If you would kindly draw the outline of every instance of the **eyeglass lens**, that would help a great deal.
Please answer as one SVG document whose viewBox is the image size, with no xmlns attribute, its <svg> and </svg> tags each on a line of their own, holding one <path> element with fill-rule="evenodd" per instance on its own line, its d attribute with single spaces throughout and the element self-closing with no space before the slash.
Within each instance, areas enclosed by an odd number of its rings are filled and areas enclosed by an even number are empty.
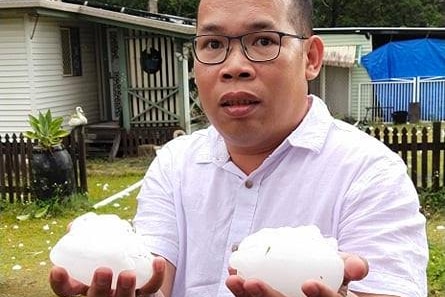
<svg viewBox="0 0 445 297">
<path fill-rule="evenodd" d="M 224 61 L 229 51 L 229 47 L 231 39 L 240 39 L 244 54 L 252 61 L 266 61 L 274 59 L 278 56 L 280 50 L 281 40 L 281 35 L 277 32 L 272 32 L 264 31 L 262 32 L 255 32 L 236 37 L 231 37 L 219 35 L 203 35 L 195 37 L 194 46 L 195 53 L 199 61 L 206 63 L 219 63 Z"/>
</svg>

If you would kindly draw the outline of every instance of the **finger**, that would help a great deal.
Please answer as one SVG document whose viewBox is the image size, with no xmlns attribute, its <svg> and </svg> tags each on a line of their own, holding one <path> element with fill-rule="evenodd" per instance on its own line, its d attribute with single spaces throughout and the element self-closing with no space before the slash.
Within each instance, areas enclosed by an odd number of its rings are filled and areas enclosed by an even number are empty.
<svg viewBox="0 0 445 297">
<path fill-rule="evenodd" d="M 231 292 L 237 297 L 248 297 L 247 293 L 244 288 L 244 280 L 238 276 L 236 275 L 230 275 L 226 280 L 226 285 Z"/>
<path fill-rule="evenodd" d="M 96 297 L 109 297 L 111 294 L 111 288 L 113 273 L 111 269 L 103 267 L 96 269 L 95 273 L 94 274 L 92 282 L 89 290 L 87 296 Z"/>
<path fill-rule="evenodd" d="M 363 258 L 357 255 L 349 254 L 344 257 L 345 269 L 344 274 L 345 272 L 344 279 L 344 285 L 347 285 L 350 281 L 354 281 L 363 279 L 368 274 L 369 268 L 368 262 Z"/>
<path fill-rule="evenodd" d="M 89 287 L 85 285 L 70 278 L 67 272 L 64 268 L 55 266 L 51 269 L 49 277 L 50 285 L 52 289 L 56 295 L 62 297 L 75 295 L 80 294 L 86 294 Z"/>
<path fill-rule="evenodd" d="M 282 294 L 268 285 L 264 282 L 257 279 L 252 279 L 244 280 L 240 277 L 235 275 L 230 275 L 226 281 L 226 285 L 233 294 L 237 297 L 250 297 L 254 296 L 258 297 L 262 296 L 267 297 L 265 296 L 272 297 L 286 297 Z"/>
<path fill-rule="evenodd" d="M 302 286 L 302 290 L 308 297 L 325 296 L 338 296 L 339 292 L 342 295 L 346 295 L 347 289 L 349 282 L 363 279 L 367 274 L 369 269 L 367 261 L 363 258 L 357 255 L 349 254 L 345 253 L 341 253 L 345 265 L 343 282 L 338 292 L 333 290 L 319 281 L 311 280 L 305 282 Z"/>
<path fill-rule="evenodd" d="M 305 295 L 305 296 L 310 297 L 322 297 L 320 296 L 326 297 L 331 296 L 329 297 L 334 297 L 338 296 L 337 292 L 331 289 L 327 286 L 317 280 L 312 280 L 304 282 L 301 289 Z"/>
<path fill-rule="evenodd" d="M 166 264 L 165 259 L 161 257 L 155 257 L 153 261 L 153 274 L 149 282 L 142 287 L 138 290 L 138 295 L 144 296 L 146 294 L 154 293 L 158 291 L 161 287 L 163 283 L 165 274 Z"/>
<path fill-rule="evenodd" d="M 285 297 L 285 295 L 274 289 L 264 282 L 256 279 L 249 279 L 244 282 L 244 288 L 248 294 L 248 296 L 253 296 L 260 297 L 258 296 L 278 297 Z"/>
<path fill-rule="evenodd" d="M 135 273 L 132 271 L 124 271 L 119 274 L 119 276 L 117 282 L 116 292 L 115 297 L 134 297 L 135 293 L 136 277 Z"/>
</svg>

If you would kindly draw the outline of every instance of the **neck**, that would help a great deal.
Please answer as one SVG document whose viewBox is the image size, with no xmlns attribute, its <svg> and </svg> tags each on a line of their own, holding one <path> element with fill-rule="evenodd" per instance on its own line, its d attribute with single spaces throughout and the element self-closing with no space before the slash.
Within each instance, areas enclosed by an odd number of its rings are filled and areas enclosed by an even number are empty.
<svg viewBox="0 0 445 297">
<path fill-rule="evenodd" d="M 233 163 L 237 165 L 246 175 L 250 174 L 260 166 L 264 161 L 273 151 L 273 149 L 269 150 L 255 153 L 233 152 L 230 152 L 230 156 Z"/>
<path fill-rule="evenodd" d="M 234 145 L 234 143 L 230 144 L 226 141 L 227 148 L 229 152 L 232 162 L 238 166 L 246 175 L 250 174 L 260 166 L 264 161 L 288 136 L 292 131 L 298 127 L 302 120 L 309 110 L 312 104 L 312 98 L 308 97 L 307 105 L 302 114 L 299 118 L 300 118 L 296 125 L 285 130 L 281 135 L 277 135 L 268 141 L 266 146 L 260 145 L 255 145 L 250 147 L 246 147 Z"/>
</svg>

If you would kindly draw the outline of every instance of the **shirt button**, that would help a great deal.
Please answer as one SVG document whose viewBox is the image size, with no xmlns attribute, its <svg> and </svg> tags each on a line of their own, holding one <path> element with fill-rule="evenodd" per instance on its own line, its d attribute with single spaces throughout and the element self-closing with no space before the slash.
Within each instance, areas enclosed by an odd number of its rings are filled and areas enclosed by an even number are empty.
<svg viewBox="0 0 445 297">
<path fill-rule="evenodd" d="M 253 181 L 249 180 L 248 179 L 245 183 L 245 187 L 249 189 L 253 187 Z"/>
</svg>

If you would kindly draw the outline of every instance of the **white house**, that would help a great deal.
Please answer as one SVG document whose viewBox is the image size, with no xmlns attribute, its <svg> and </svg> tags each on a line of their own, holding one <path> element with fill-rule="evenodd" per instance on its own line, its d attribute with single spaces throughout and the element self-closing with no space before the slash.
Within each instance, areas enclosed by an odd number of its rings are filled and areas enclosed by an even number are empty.
<svg viewBox="0 0 445 297">
<path fill-rule="evenodd" d="M 192 129 L 197 103 L 189 88 L 191 67 L 189 47 L 191 38 L 195 33 L 195 20 L 157 14 L 104 4 L 91 6 L 88 1 L 76 0 L 1 0 L 0 5 L 0 136 L 7 133 L 19 133 L 28 129 L 28 115 L 51 109 L 54 115 L 66 117 L 66 122 L 77 106 L 82 106 L 90 124 L 108 122 L 127 129 L 142 127 L 180 127 L 188 132 Z M 360 58 L 382 44 L 394 39 L 413 38 L 417 36 L 444 36 L 445 28 L 316 28 L 314 32 L 324 39 L 326 47 L 323 68 L 318 79 L 310 84 L 310 90 L 325 99 L 333 114 L 341 118 L 347 117 L 362 118 L 370 104 L 362 99 L 361 86 L 371 83 L 366 71 L 361 65 Z"/>
<path fill-rule="evenodd" d="M 113 121 L 128 129 L 133 126 L 154 125 L 174 125 L 183 127 L 190 124 L 190 117 L 186 115 L 189 107 L 188 84 L 188 53 L 185 44 L 194 33 L 194 22 L 190 20 L 107 5 L 91 7 L 87 1 L 23 0 L 1 0 L 0 5 L 0 135 L 8 133 L 19 133 L 28 129 L 28 115 L 50 109 L 54 115 L 66 118 L 75 111 L 76 106 L 82 107 L 90 123 Z"/>
</svg>

